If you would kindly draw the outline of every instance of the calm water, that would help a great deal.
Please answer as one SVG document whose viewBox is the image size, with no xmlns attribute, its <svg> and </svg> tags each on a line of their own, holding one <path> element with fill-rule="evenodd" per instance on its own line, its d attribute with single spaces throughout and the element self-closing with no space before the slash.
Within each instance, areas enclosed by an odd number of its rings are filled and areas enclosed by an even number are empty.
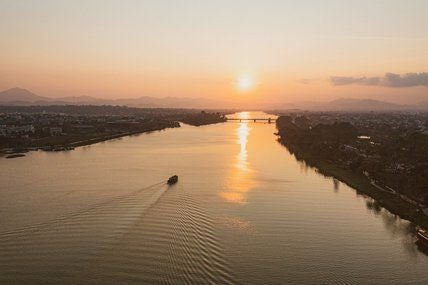
<svg viewBox="0 0 428 285">
<path fill-rule="evenodd" d="M 428 284 L 428 258 L 415 247 L 409 223 L 390 214 L 342 183 L 323 176 L 299 162 L 282 146 L 276 142 L 274 124 L 229 122 L 210 126 L 194 127 L 185 125 L 181 128 L 128 137 L 79 148 L 70 152 L 33 152 L 22 158 L 6 160 L 0 157 L 0 284 L 8 284 L 404 284 Z M 168 187 L 164 181 L 175 173 L 181 178 L 175 186 Z M 241 113 L 233 116 L 259 117 L 265 114 Z"/>
</svg>

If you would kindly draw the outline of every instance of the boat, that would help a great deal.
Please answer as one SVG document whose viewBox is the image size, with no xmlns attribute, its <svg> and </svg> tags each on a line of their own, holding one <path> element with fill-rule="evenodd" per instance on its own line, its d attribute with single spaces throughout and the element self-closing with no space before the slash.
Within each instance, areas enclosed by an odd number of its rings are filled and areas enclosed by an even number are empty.
<svg viewBox="0 0 428 285">
<path fill-rule="evenodd" d="M 424 245 L 427 246 L 428 246 L 428 230 L 420 227 L 418 227 L 417 230 L 416 235 L 419 243 Z"/>
<path fill-rule="evenodd" d="M 167 182 L 168 185 L 172 185 L 178 182 L 178 176 L 176 175 L 174 175 L 170 177 Z"/>
</svg>

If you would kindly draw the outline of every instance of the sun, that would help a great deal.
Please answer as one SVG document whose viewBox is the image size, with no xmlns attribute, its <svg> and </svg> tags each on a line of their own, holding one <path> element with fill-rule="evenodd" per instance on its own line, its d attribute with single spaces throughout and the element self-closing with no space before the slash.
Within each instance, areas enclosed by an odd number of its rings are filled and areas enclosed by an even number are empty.
<svg viewBox="0 0 428 285">
<path fill-rule="evenodd" d="M 237 77 L 236 82 L 236 88 L 241 92 L 247 92 L 252 90 L 254 86 L 254 80 L 249 75 L 245 74 Z"/>
</svg>

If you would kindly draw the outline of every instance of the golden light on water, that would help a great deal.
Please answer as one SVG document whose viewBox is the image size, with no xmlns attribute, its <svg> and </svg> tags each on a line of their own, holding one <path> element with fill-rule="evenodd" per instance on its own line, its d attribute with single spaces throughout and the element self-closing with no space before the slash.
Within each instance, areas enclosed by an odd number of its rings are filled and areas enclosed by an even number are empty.
<svg viewBox="0 0 428 285">
<path fill-rule="evenodd" d="M 249 119 L 250 117 L 250 113 L 248 112 L 240 112 L 237 117 L 240 119 Z"/>
<path fill-rule="evenodd" d="M 237 161 L 236 166 L 244 171 L 248 171 L 247 150 L 248 137 L 250 130 L 247 122 L 244 122 L 239 124 L 240 125 L 237 131 L 238 135 L 238 141 L 240 145 L 240 151 L 237 157 Z"/>
<path fill-rule="evenodd" d="M 247 150 L 248 137 L 250 133 L 250 129 L 248 125 L 248 122 L 240 122 L 237 131 L 237 136 L 238 138 L 237 142 L 239 143 L 240 147 L 240 151 L 237 157 L 236 167 L 241 169 L 244 171 L 248 171 Z M 237 115 L 239 119 L 249 119 L 250 117 L 250 113 L 248 112 L 241 112 Z"/>
<path fill-rule="evenodd" d="M 236 141 L 239 146 L 239 151 L 235 158 L 235 161 L 228 177 L 227 183 L 227 190 L 220 193 L 220 194 L 226 201 L 243 204 L 247 202 L 247 197 L 246 193 L 253 187 L 255 183 L 253 179 L 252 180 L 253 171 L 250 166 L 248 159 L 248 153 L 247 149 L 248 143 L 248 139 L 251 129 L 248 122 L 240 122 L 236 130 L 237 141 Z M 250 116 L 249 112 L 242 112 L 238 114 L 238 119 L 249 119 Z"/>
</svg>

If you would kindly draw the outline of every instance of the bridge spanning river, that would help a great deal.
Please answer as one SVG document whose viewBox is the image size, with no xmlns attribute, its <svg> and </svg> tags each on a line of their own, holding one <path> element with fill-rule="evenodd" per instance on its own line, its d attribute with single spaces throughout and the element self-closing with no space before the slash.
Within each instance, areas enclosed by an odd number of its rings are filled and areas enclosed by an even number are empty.
<svg viewBox="0 0 428 285">
<path fill-rule="evenodd" d="M 227 121 L 237 121 L 241 122 L 246 121 L 246 122 L 250 121 L 257 122 L 266 122 L 270 124 L 271 123 L 276 121 L 276 119 L 274 118 L 227 118 Z"/>
</svg>

